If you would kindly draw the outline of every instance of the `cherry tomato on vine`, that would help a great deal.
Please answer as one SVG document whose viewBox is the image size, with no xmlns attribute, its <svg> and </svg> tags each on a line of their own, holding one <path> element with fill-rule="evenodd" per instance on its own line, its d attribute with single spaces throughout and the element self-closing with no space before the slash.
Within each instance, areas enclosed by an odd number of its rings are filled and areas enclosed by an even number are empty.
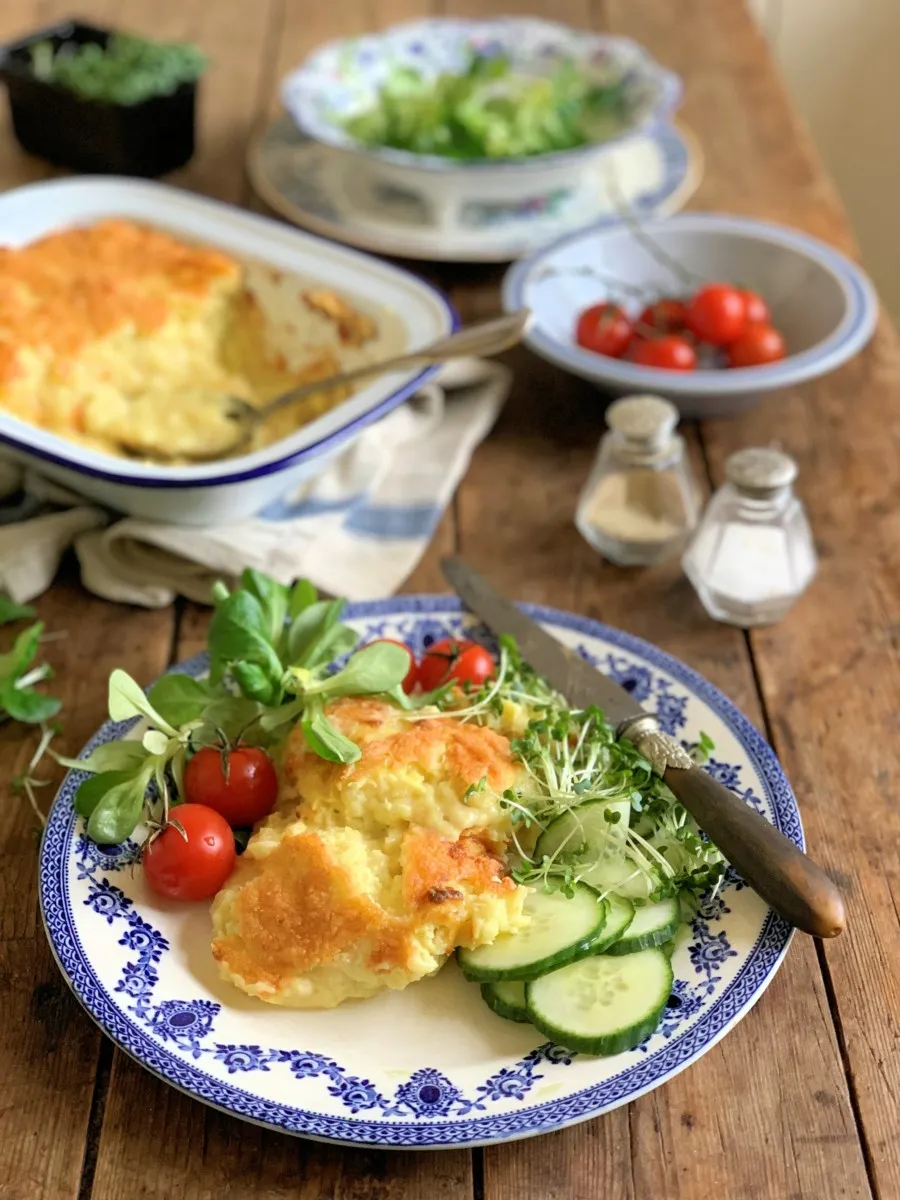
<svg viewBox="0 0 900 1200">
<path fill-rule="evenodd" d="M 771 312 L 767 303 L 759 293 L 746 289 L 742 289 L 741 294 L 744 300 L 747 325 L 760 324 L 771 324 Z"/>
<path fill-rule="evenodd" d="M 576 328 L 576 343 L 591 352 L 611 357 L 621 357 L 630 344 L 633 333 L 632 322 L 623 309 L 616 305 L 607 303 L 601 303 L 585 309 L 579 316 Z"/>
<path fill-rule="evenodd" d="M 270 756 L 262 748 L 239 745 L 232 749 L 210 744 L 198 750 L 187 763 L 184 779 L 185 795 L 189 804 L 206 806 L 220 815 L 233 827 L 253 825 L 272 811 L 277 798 L 278 782 L 276 770 Z"/>
<path fill-rule="evenodd" d="M 676 298 L 664 297 L 645 307 L 638 318 L 636 328 L 638 335 L 648 336 L 650 330 L 660 334 L 681 333 L 687 326 L 687 307 L 684 302 Z"/>
<path fill-rule="evenodd" d="M 399 640 L 387 638 L 377 639 L 370 644 L 386 643 L 399 646 L 408 652 L 409 658 L 409 668 L 401 684 L 403 691 L 408 694 L 412 692 L 416 682 L 418 668 L 414 655 L 407 645 Z"/>
<path fill-rule="evenodd" d="M 149 842 L 143 853 L 142 861 L 148 885 L 160 895 L 174 900 L 193 901 L 207 899 L 219 891 L 231 873 L 235 863 L 236 853 L 233 833 L 223 816 L 205 805 L 186 803 L 172 809 L 169 824 Z"/>
<path fill-rule="evenodd" d="M 779 361 L 786 356 L 786 344 L 783 335 L 771 326 L 766 324 L 750 325 L 742 336 L 727 348 L 728 362 L 729 366 L 735 368 L 761 366 Z"/>
<path fill-rule="evenodd" d="M 704 286 L 693 296 L 688 305 L 687 322 L 690 329 L 698 339 L 716 346 L 724 346 L 736 340 L 743 333 L 747 323 L 745 296 L 739 289 L 725 283 L 711 283 Z"/>
<path fill-rule="evenodd" d="M 670 370 L 689 371 L 696 367 L 697 357 L 693 346 L 683 337 L 676 335 L 665 335 L 657 338 L 639 339 L 633 346 L 630 357 L 634 363 L 644 366 Z"/>
<path fill-rule="evenodd" d="M 469 641 L 458 641 L 445 637 L 429 647 L 418 668 L 418 682 L 423 691 L 431 691 L 452 680 L 479 688 L 495 671 L 495 664 L 492 656 L 482 645 Z"/>
</svg>

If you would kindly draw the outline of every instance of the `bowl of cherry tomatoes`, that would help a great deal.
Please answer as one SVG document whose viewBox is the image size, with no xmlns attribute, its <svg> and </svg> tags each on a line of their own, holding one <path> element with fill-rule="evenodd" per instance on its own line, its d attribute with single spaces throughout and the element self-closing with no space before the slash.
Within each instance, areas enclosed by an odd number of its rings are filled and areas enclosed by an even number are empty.
<svg viewBox="0 0 900 1200">
<path fill-rule="evenodd" d="M 524 340 L 535 353 L 616 395 L 648 391 L 671 399 L 684 417 L 728 416 L 749 408 L 769 391 L 792 386 L 832 371 L 857 353 L 869 340 L 877 323 L 878 299 L 870 280 L 854 263 L 825 244 L 795 230 L 762 221 L 716 214 L 689 213 L 638 225 L 630 221 L 615 227 L 591 226 L 562 237 L 512 266 L 504 281 L 503 296 L 507 312 L 527 306 L 534 316 Z"/>
</svg>

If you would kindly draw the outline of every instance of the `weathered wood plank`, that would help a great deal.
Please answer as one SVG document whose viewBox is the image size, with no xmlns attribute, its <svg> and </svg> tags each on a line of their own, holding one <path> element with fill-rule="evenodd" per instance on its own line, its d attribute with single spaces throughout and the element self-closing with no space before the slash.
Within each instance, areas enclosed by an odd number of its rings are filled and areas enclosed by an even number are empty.
<svg viewBox="0 0 900 1200">
<path fill-rule="evenodd" d="M 0 976 L 4 998 L 4 1019 L 0 1028 L 0 1060 L 3 1064 L 2 1139 L 0 1146 L 0 1194 L 18 1200 L 74 1198 L 78 1192 L 101 1037 L 69 991 L 51 955 L 38 914 L 37 893 L 37 827 L 25 800 L 13 794 L 11 780 L 24 770 L 37 742 L 35 732 L 11 723 L 0 728 L 0 862 Z M 59 752 L 75 754 L 105 717 L 105 679 L 113 666 L 122 666 L 145 684 L 161 671 L 168 657 L 172 624 L 170 612 L 139 612 L 88 598 L 67 572 L 67 581 L 60 583 L 38 603 L 38 613 L 49 633 L 65 635 L 47 643 L 43 653 L 57 673 L 49 688 L 64 701 Z M 38 776 L 58 782 L 63 773 L 47 762 L 39 768 Z M 0 640 L 5 649 L 13 633 L 4 629 Z M 39 794 L 46 805 L 53 794 L 52 786 Z"/>
<path fill-rule="evenodd" d="M 426 1194 L 438 1200 L 467 1200 L 472 1192 L 471 1157 L 466 1151 L 424 1156 L 342 1150 L 272 1134 L 210 1110 L 159 1083 L 122 1056 L 115 1057 L 93 1192 L 94 1200 L 111 1200 L 127 1190 L 140 1195 L 202 1200 L 226 1193 L 235 1200 L 259 1196 L 316 1198 L 337 1195 L 347 1199 L 380 1195 L 414 1200 Z M 272 43 L 278 47 L 277 61 L 267 65 L 267 86 L 261 90 L 260 104 L 275 104 L 274 87 L 287 69 L 323 39 L 365 30 L 373 20 L 369 5 L 344 3 L 328 10 L 289 4 L 277 18 Z M 437 556 L 454 548 L 453 513 L 446 515 L 427 554 L 407 586 L 421 590 L 438 589 Z M 176 660 L 189 657 L 203 648 L 210 611 L 191 604 L 181 606 Z M 383 5 L 383 23 L 414 14 L 415 10 L 394 0 Z M 165 1157 L 157 1151 L 164 1144 Z"/>
<path fill-rule="evenodd" d="M 0 976 L 4 981 L 5 1017 L 0 1034 L 0 1061 L 4 1062 L 3 1139 L 0 1149 L 0 1194 L 21 1200 L 43 1197 L 65 1200 L 77 1196 L 83 1169 L 101 1037 L 67 988 L 50 953 L 37 910 L 37 830 L 24 800 L 12 794 L 10 781 L 25 768 L 35 745 L 34 734 L 12 724 L 0 730 L 0 789 L 3 793 L 0 832 L 2 916 L 0 923 Z M 167 661 L 172 625 L 170 613 L 137 613 L 89 598 L 74 582 L 71 566 L 63 582 L 39 602 L 37 610 L 51 632 L 65 632 L 67 637 L 48 643 L 45 655 L 58 672 L 52 688 L 64 700 L 62 751 L 75 754 L 105 716 L 105 676 L 118 664 L 146 683 Z M 24 154 L 14 140 L 5 102 L 0 113 L 0 189 L 35 181 L 55 173 L 47 165 Z M 70 14 L 62 2 L 38 3 L 34 0 L 9 0 L 0 7 L 0 42 Z M 63 773 L 44 765 L 39 774 L 57 782 Z M 49 801 L 52 787 L 40 794 Z"/>
<path fill-rule="evenodd" d="M 900 354 L 895 333 L 885 319 L 872 347 L 846 369 L 816 384 L 776 395 L 739 421 L 712 423 L 705 434 L 716 478 L 730 450 L 775 439 L 800 460 L 801 486 L 822 551 L 821 573 L 809 595 L 783 623 L 750 638 L 778 749 L 798 792 L 811 848 L 846 886 L 850 914 L 849 933 L 823 947 L 875 1187 L 885 1199 L 900 1194 L 898 1099 L 900 1092 L 900 962 L 883 952 L 898 936 L 900 814 L 890 795 L 900 764 L 893 732 L 900 700 L 900 676 L 896 650 L 898 558 L 897 525 L 898 466 L 891 433 L 900 401 Z M 845 214 L 802 125 L 788 103 L 768 52 L 741 6 L 611 0 L 606 6 L 614 28 L 637 36 L 689 78 L 685 116 L 700 138 L 708 157 L 707 177 L 695 203 L 753 213 L 798 226 L 853 254 L 856 246 Z"/>
<path fill-rule="evenodd" d="M 870 1194 L 813 943 L 805 939 L 796 942 L 779 976 L 756 1010 L 704 1059 L 657 1092 L 589 1124 L 538 1141 L 514 1143 L 484 1151 L 485 1200 L 609 1196 L 702 1200 L 718 1192 L 740 1200 L 781 1196 L 866 1197 Z M 710 623 L 679 572 L 678 562 L 644 571 L 623 571 L 603 562 L 582 542 L 571 521 L 603 422 L 597 393 L 521 352 L 512 357 L 519 383 L 494 436 L 480 449 L 459 495 L 460 551 L 514 597 L 575 609 L 650 639 L 702 671 L 760 724 L 761 718 L 745 641 L 740 632 Z M 453 296 L 466 315 L 470 297 L 461 285 Z M 483 286 L 474 301 L 485 302 Z"/>
</svg>

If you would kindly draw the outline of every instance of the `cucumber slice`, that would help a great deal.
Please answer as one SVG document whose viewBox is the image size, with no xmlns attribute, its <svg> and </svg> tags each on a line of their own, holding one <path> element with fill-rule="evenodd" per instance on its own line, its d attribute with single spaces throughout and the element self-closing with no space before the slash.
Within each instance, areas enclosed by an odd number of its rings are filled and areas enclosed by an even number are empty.
<svg viewBox="0 0 900 1200">
<path fill-rule="evenodd" d="M 626 836 L 631 816 L 630 801 L 586 801 L 564 813 L 550 824 L 536 843 L 535 854 L 539 860 L 545 856 L 552 858 L 558 853 L 573 854 L 590 866 L 581 877 L 582 881 L 604 894 L 613 891 L 628 898 L 645 899 L 657 881 L 648 879 L 625 855 Z M 619 814 L 619 820 L 611 824 L 606 818 L 606 812 Z"/>
<path fill-rule="evenodd" d="M 673 974 L 669 959 L 661 950 L 654 948 L 619 958 L 606 955 L 598 955 L 575 962 L 526 984 L 526 999 L 529 1016 L 535 1027 L 553 1041 L 571 1049 L 602 1056 L 617 1054 L 635 1047 L 656 1029 L 672 988 Z"/>
<path fill-rule="evenodd" d="M 676 948 L 676 938 L 673 937 L 667 941 L 660 944 L 658 948 L 671 960 Z"/>
<path fill-rule="evenodd" d="M 638 908 L 632 921 L 621 938 L 608 948 L 607 953 L 614 955 L 626 955 L 658 946 L 674 938 L 681 923 L 680 905 L 675 897 L 657 903 Z"/>
<path fill-rule="evenodd" d="M 578 805 L 566 811 L 553 821 L 538 839 L 535 849 L 537 857 L 552 857 L 558 852 L 574 854 L 586 861 L 592 861 L 600 855 L 611 860 L 619 860 L 623 854 L 626 834 L 629 824 L 631 808 L 629 801 L 615 801 L 593 800 Z M 606 812 L 618 815 L 618 820 L 612 823 L 606 819 Z"/>
<path fill-rule="evenodd" d="M 532 979 L 585 955 L 591 954 L 602 932 L 609 906 L 592 888 L 578 883 L 570 899 L 560 891 L 549 893 L 534 891 L 525 899 L 524 912 L 532 919 L 520 932 L 501 934 L 492 944 L 458 951 L 458 960 L 465 975 L 475 981 Z"/>
<path fill-rule="evenodd" d="M 621 939 L 630 928 L 636 912 L 635 907 L 630 900 L 619 896 L 613 893 L 606 897 L 608 908 L 608 913 L 600 936 L 593 949 L 593 953 L 600 953 L 608 950 Z"/>
<path fill-rule="evenodd" d="M 525 983 L 520 981 L 493 981 L 481 984 L 481 994 L 488 1007 L 499 1016 L 513 1021 L 526 1023 L 530 1020 L 527 1010 L 525 998 Z"/>
<path fill-rule="evenodd" d="M 602 894 L 613 892 L 629 899 L 646 901 L 648 894 L 658 883 L 657 879 L 648 877 L 627 858 L 623 856 L 617 858 L 613 857 L 584 872 L 580 879 Z"/>
</svg>

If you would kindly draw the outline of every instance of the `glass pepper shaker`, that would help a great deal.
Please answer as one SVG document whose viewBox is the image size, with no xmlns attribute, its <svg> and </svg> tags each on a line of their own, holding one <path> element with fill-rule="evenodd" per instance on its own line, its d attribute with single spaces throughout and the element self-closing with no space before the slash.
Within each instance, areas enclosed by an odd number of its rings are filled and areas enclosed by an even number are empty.
<svg viewBox="0 0 900 1200">
<path fill-rule="evenodd" d="M 607 559 L 620 565 L 650 565 L 682 550 L 697 519 L 696 492 L 682 437 L 675 433 L 679 413 L 671 403 L 654 395 L 627 396 L 611 404 L 605 413 L 608 430 L 601 441 L 594 467 L 581 495 L 574 520 L 581 535 Z"/>
<path fill-rule="evenodd" d="M 817 568 L 817 558 L 810 529 L 802 503 L 792 491 L 798 468 L 792 457 L 773 449 L 749 448 L 730 455 L 725 464 L 726 483 L 715 493 L 685 554 L 682 565 L 710 617 L 742 627 L 770 624 L 780 620 L 812 580 Z"/>
</svg>

